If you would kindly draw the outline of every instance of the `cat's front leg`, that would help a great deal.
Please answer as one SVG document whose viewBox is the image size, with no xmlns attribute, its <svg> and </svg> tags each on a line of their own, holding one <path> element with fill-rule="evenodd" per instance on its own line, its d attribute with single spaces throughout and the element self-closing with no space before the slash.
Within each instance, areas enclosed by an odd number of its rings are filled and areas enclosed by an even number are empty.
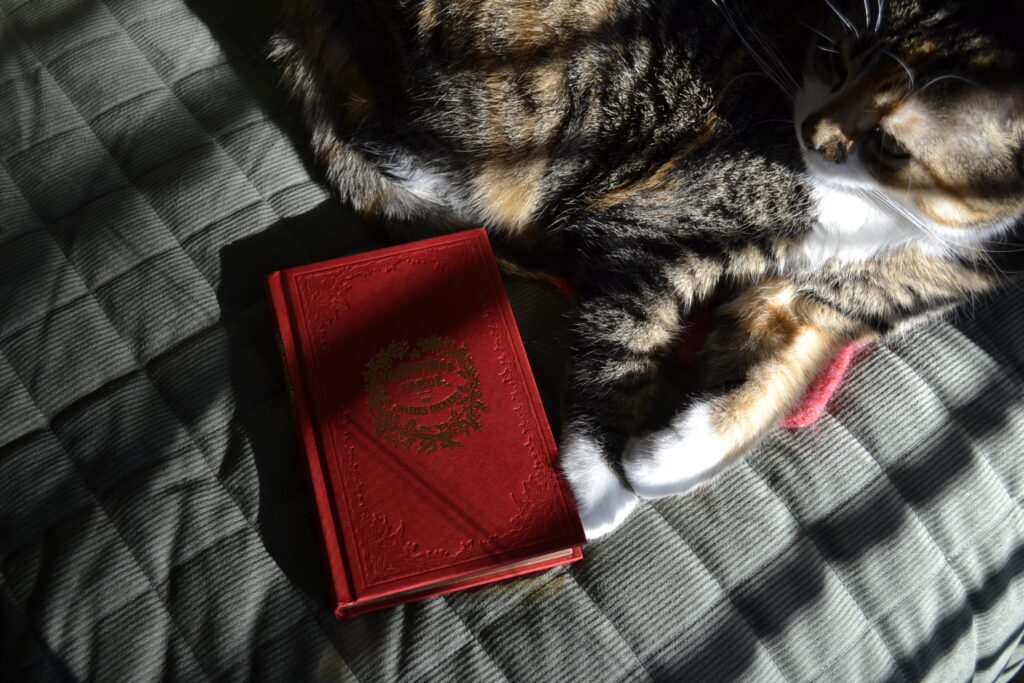
<svg viewBox="0 0 1024 683">
<path fill-rule="evenodd" d="M 674 417 L 669 427 L 631 441 L 623 460 L 626 476 L 634 492 L 645 498 L 656 498 L 681 493 L 701 484 L 732 463 L 781 420 L 799 403 L 809 386 L 843 346 L 857 339 L 870 339 L 870 330 L 822 303 L 801 296 L 794 284 L 779 279 L 749 289 L 727 306 L 705 347 L 704 358 L 710 386 L 731 386 L 696 399 Z"/>
<path fill-rule="evenodd" d="M 566 424 L 560 446 L 561 467 L 572 489 L 587 536 L 591 539 L 604 535 L 622 523 L 637 504 L 637 498 L 623 479 L 621 455 L 652 390 L 660 353 L 673 339 L 680 323 L 679 304 L 669 284 L 650 280 L 605 276 L 602 282 L 588 284 L 581 290 L 576 319 L 571 331 L 573 360 L 566 396 Z"/>
</svg>

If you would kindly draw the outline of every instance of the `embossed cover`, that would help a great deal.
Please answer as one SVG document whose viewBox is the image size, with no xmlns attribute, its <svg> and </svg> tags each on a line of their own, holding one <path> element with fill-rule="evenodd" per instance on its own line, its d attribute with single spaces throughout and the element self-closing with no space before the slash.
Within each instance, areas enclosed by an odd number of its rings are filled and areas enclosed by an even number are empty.
<svg viewBox="0 0 1024 683">
<path fill-rule="evenodd" d="M 485 231 L 479 229 L 274 273 L 267 281 L 290 379 L 298 428 L 309 465 L 340 618 L 577 560 L 584 535 L 568 489 L 555 470 L 556 450 Z"/>
</svg>

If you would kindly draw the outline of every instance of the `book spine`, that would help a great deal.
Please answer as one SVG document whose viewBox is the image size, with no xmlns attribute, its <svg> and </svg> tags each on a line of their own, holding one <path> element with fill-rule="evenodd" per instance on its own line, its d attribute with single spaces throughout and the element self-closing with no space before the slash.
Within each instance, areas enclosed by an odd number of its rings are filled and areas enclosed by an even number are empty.
<svg viewBox="0 0 1024 683">
<path fill-rule="evenodd" d="M 467 579 L 425 590 L 365 604 L 356 603 L 350 606 L 339 606 L 335 612 L 335 617 L 342 620 L 379 610 L 472 588 L 491 584 L 516 577 L 546 570 L 576 562 L 583 558 L 580 546 L 574 546 L 568 556 L 495 573 L 484 577 Z"/>
<path fill-rule="evenodd" d="M 284 278 L 279 271 L 266 276 L 266 286 L 277 332 L 277 338 L 284 362 L 286 380 L 292 403 L 293 415 L 300 440 L 299 445 L 304 454 L 314 499 L 316 515 L 321 526 L 321 535 L 336 601 L 336 612 L 355 601 L 353 588 L 346 564 L 331 494 L 310 416 L 307 396 L 302 376 L 302 370 L 292 324 L 292 315 L 285 289 Z"/>
</svg>

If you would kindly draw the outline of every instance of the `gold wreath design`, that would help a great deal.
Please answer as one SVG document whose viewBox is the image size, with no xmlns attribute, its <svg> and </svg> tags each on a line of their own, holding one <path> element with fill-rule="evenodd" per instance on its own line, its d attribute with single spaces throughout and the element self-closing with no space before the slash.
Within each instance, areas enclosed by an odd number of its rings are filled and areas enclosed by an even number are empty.
<svg viewBox="0 0 1024 683">
<path fill-rule="evenodd" d="M 432 452 L 440 448 L 452 448 L 463 444 L 454 437 L 481 429 L 480 416 L 487 408 L 484 402 L 479 378 L 466 346 L 446 337 L 434 335 L 420 340 L 414 347 L 406 340 L 393 341 L 370 360 L 363 372 L 370 416 L 374 424 L 374 434 L 393 447 L 416 449 L 417 453 Z M 419 425 L 415 418 L 403 421 L 385 391 L 387 373 L 400 362 L 421 357 L 429 352 L 454 360 L 457 375 L 464 380 L 456 389 L 448 421 L 438 425 Z"/>
</svg>

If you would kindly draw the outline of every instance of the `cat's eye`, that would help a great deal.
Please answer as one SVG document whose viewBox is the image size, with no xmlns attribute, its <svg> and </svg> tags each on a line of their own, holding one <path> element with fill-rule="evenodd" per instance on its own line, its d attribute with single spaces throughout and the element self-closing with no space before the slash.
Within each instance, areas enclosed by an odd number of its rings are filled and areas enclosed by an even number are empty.
<svg viewBox="0 0 1024 683">
<path fill-rule="evenodd" d="M 880 150 L 883 155 L 893 160 L 905 160 L 911 156 L 910 152 L 903 143 L 887 133 L 883 132 L 881 137 Z"/>
<path fill-rule="evenodd" d="M 877 126 L 870 131 L 868 141 L 875 150 L 881 159 L 892 162 L 908 160 L 912 155 L 903 143 L 879 126 Z"/>
</svg>

